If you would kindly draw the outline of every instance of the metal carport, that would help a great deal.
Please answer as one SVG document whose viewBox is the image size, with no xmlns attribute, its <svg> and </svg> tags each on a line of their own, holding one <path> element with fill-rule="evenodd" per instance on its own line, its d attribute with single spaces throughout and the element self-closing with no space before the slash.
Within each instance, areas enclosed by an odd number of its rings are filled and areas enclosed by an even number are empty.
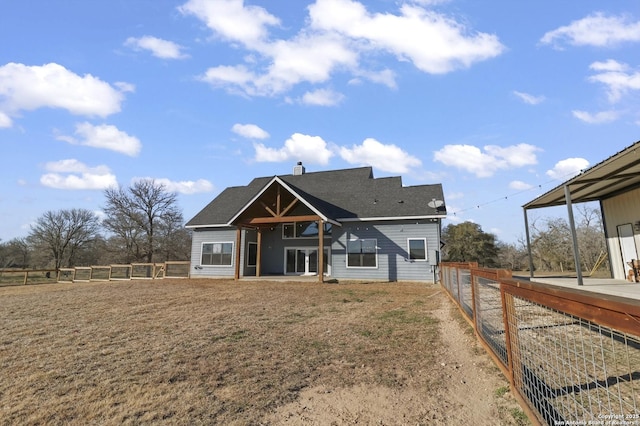
<svg viewBox="0 0 640 426">
<path fill-rule="evenodd" d="M 530 275 L 533 279 L 534 274 L 533 259 L 531 249 L 528 217 L 527 210 L 565 205 L 567 206 L 569 223 L 572 236 L 573 248 L 578 284 L 583 286 L 583 280 L 580 263 L 580 256 L 578 248 L 572 204 L 597 201 L 601 203 L 602 200 L 627 192 L 640 186 L 640 140 L 621 151 L 601 162 L 583 171 L 579 174 L 535 199 L 523 205 L 528 255 L 529 257 Z M 606 217 L 602 220 L 606 222 Z"/>
</svg>

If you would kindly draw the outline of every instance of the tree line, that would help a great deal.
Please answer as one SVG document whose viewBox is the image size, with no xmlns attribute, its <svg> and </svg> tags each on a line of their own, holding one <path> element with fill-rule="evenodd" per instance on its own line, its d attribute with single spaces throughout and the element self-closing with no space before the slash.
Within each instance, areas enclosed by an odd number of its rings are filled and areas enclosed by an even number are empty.
<svg viewBox="0 0 640 426">
<path fill-rule="evenodd" d="M 166 187 L 152 179 L 143 179 L 126 188 L 110 188 L 104 191 L 105 205 L 101 215 L 85 209 L 72 209 L 46 212 L 31 225 L 29 234 L 24 238 L 16 238 L 7 242 L 0 241 L 0 268 L 26 268 L 43 269 L 79 266 L 159 262 L 174 260 L 190 260 L 191 232 L 183 227 L 183 215 L 177 205 L 177 194 L 167 191 Z M 484 232 L 479 224 L 469 222 L 443 227 L 441 239 L 444 244 L 441 255 L 442 261 L 461 262 L 477 262 L 484 267 L 522 271 L 530 269 L 526 241 L 522 237 L 515 243 L 500 242 L 494 234 Z M 568 222 L 560 217 L 534 220 L 530 225 L 531 250 L 535 271 L 575 271 L 571 231 Z M 585 204 L 577 206 L 576 230 L 583 270 L 591 270 L 607 252 L 601 212 Z M 608 260 L 600 264 L 600 269 L 609 270 Z"/>
<path fill-rule="evenodd" d="M 46 212 L 33 223 L 27 236 L 0 243 L 0 268 L 58 269 L 62 267 L 159 262 L 174 260 L 189 260 L 191 245 L 191 232 L 184 228 L 182 212 L 177 205 L 177 194 L 167 190 L 165 186 L 152 179 L 142 179 L 127 188 L 109 188 L 104 191 L 105 205 L 101 214 L 85 209 L 67 209 Z"/>
<path fill-rule="evenodd" d="M 447 225 L 442 232 L 443 245 L 442 256 L 443 261 L 458 262 L 477 262 L 481 266 L 491 268 L 502 268 L 517 271 L 529 270 L 529 259 L 525 237 L 520 237 L 516 243 L 506 243 L 498 241 L 495 235 L 483 231 L 480 225 L 470 222 Z M 572 235 L 568 221 L 562 218 L 554 217 L 534 220 L 530 225 L 530 243 L 534 270 L 559 272 L 576 271 L 575 266 Z M 580 204 L 576 207 L 576 232 L 581 261 L 581 270 L 590 271 L 596 267 L 601 270 L 610 271 L 608 258 L 602 261 L 607 252 L 602 216 L 601 211 L 586 204 Z"/>
</svg>

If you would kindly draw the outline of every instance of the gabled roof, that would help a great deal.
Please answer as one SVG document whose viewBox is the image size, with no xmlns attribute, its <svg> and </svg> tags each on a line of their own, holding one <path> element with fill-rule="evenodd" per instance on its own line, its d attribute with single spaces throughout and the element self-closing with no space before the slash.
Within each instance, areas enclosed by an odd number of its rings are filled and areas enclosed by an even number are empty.
<svg viewBox="0 0 640 426">
<path fill-rule="evenodd" d="M 586 170 L 580 174 L 524 205 L 524 209 L 530 209 L 563 205 L 566 203 L 564 186 L 569 186 L 572 202 L 577 203 L 602 200 L 636 187 L 640 187 L 640 140 L 630 146 Z"/>
<path fill-rule="evenodd" d="M 374 178 L 371 166 L 358 168 L 316 172 L 309 172 L 298 175 L 283 175 L 257 178 L 252 180 L 247 186 L 229 187 L 221 193 L 186 224 L 188 228 L 204 227 L 227 226 L 262 192 L 274 182 L 280 182 L 320 216 L 335 222 L 359 220 L 415 218 L 446 218 L 446 208 L 444 204 L 437 207 L 428 206 L 432 200 L 445 201 L 441 184 L 411 186 L 403 187 L 401 177 Z"/>
<path fill-rule="evenodd" d="M 320 202 L 313 203 L 314 200 L 307 200 L 313 197 L 307 195 L 302 197 L 301 191 L 297 190 L 286 183 L 280 177 L 276 176 L 270 180 L 268 184 L 263 187 L 249 202 L 244 205 L 242 209 L 235 214 L 229 221 L 232 223 L 254 202 L 271 186 L 279 184 L 303 203 L 314 213 L 321 217 L 326 221 L 330 218 L 322 212 L 315 204 L 320 204 Z"/>
</svg>

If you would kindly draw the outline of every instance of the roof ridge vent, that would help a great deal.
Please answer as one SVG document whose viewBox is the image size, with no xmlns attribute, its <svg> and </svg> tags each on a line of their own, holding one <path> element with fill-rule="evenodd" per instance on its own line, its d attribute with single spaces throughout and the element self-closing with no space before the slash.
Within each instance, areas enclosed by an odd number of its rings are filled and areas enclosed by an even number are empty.
<svg viewBox="0 0 640 426">
<path fill-rule="evenodd" d="M 299 161 L 293 169 L 293 175 L 296 176 L 303 175 L 305 172 L 305 167 L 303 166 L 301 161 Z"/>
</svg>

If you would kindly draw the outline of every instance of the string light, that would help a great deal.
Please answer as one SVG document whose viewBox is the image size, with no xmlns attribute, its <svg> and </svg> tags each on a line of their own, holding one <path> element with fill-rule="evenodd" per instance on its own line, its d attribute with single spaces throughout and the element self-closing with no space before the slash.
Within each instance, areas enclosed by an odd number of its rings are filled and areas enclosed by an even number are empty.
<svg viewBox="0 0 640 426">
<path fill-rule="evenodd" d="M 523 190 L 488 201 L 483 203 L 478 204 L 477 203 L 475 207 L 458 210 L 452 213 L 454 217 L 457 216 L 457 213 L 461 213 L 475 209 L 479 209 L 485 206 L 501 201 L 505 200 L 509 200 L 509 197 L 514 197 L 538 189 L 542 189 L 543 185 L 545 186 L 553 183 L 557 183 L 558 179 L 554 179 Z M 580 170 L 578 174 L 568 173 L 560 177 L 561 181 L 570 176 L 576 176 L 583 173 L 585 169 Z"/>
<path fill-rule="evenodd" d="M 511 197 L 514 197 L 521 194 L 532 191 L 536 189 L 542 189 L 543 185 L 545 186 L 555 182 L 557 187 L 558 185 L 557 183 L 559 180 L 563 182 L 566 181 L 568 177 L 574 177 L 583 174 L 587 169 L 581 169 L 577 174 L 573 173 L 568 173 L 562 176 L 558 179 L 554 179 L 531 187 L 505 196 L 482 203 L 476 204 L 475 208 L 480 210 L 480 208 L 503 200 L 507 200 Z M 621 154 L 625 150 L 622 150 L 605 160 L 591 167 L 592 168 L 607 161 L 612 158 Z M 634 147 L 627 152 L 622 155 L 636 155 L 638 150 Z M 454 217 L 457 216 L 457 213 L 461 213 L 472 210 L 474 208 L 468 208 L 466 209 L 462 209 L 452 213 Z"/>
</svg>

